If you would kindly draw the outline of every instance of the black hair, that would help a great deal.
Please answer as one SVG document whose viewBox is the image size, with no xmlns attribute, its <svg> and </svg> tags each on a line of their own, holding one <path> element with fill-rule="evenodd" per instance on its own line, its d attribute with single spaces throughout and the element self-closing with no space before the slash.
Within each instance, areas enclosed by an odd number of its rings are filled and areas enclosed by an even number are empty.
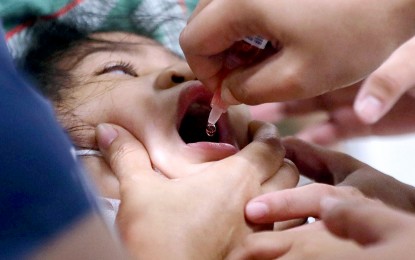
<svg viewBox="0 0 415 260">
<path fill-rule="evenodd" d="M 87 34 L 70 25 L 57 22 L 52 22 L 43 25 L 37 26 L 33 33 L 33 40 L 25 56 L 18 61 L 18 65 L 23 68 L 35 82 L 35 84 L 44 95 L 53 100 L 58 101 L 62 98 L 59 93 L 61 89 L 70 87 L 74 84 L 74 80 L 68 72 L 70 68 L 64 69 L 56 64 L 64 57 L 67 56 L 70 51 L 81 42 L 87 40 Z"/>
</svg>

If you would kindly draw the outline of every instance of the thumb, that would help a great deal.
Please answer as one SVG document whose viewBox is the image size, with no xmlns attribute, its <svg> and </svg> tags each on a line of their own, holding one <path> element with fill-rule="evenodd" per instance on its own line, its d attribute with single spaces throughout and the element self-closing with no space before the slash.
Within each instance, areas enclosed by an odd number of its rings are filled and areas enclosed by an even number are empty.
<svg viewBox="0 0 415 260">
<path fill-rule="evenodd" d="M 415 87 L 415 60 L 407 58 L 415 55 L 415 37 L 413 37 L 397 49 L 376 71 L 371 74 L 363 84 L 356 98 L 354 105 L 354 110 L 363 122 L 370 124 L 377 122 L 382 117 L 390 110 L 404 93 L 409 89 Z"/>
<path fill-rule="evenodd" d="M 384 205 L 368 199 L 364 201 L 352 201 L 342 202 L 337 199 L 327 197 L 321 201 L 322 214 L 321 218 L 326 226 L 331 232 L 340 237 L 354 240 L 360 244 L 365 245 L 377 243 L 388 238 L 399 230 L 401 230 L 401 226 L 405 221 L 408 216 L 396 210 L 394 210 Z M 401 218 L 402 222 L 397 219 Z"/>
<path fill-rule="evenodd" d="M 240 0 L 237 5 L 232 1 L 211 1 L 205 0 L 201 2 L 196 10 L 196 14 L 192 16 L 186 27 L 181 32 L 179 41 L 188 63 L 199 80 L 203 82 L 209 89 L 214 90 L 220 85 L 223 78 L 223 74 L 224 56 L 227 50 L 235 43 L 247 36 L 260 35 L 270 35 L 266 21 L 257 18 L 261 16 L 261 5 L 252 5 L 252 1 L 248 0 Z"/>
<path fill-rule="evenodd" d="M 101 124 L 97 126 L 96 131 L 97 141 L 100 149 L 103 154 L 105 159 L 120 181 L 127 177 L 131 177 L 135 175 L 142 175 L 146 172 L 153 171 L 152 168 L 149 156 L 143 145 L 132 135 L 127 131 L 121 127 L 109 124 Z"/>
</svg>

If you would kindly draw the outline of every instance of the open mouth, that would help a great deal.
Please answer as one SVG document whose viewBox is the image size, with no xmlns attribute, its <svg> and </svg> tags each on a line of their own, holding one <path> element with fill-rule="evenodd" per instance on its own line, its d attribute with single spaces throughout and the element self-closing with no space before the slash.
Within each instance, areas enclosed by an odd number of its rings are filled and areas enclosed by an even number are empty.
<svg viewBox="0 0 415 260">
<path fill-rule="evenodd" d="M 202 84 L 195 84 L 184 89 L 180 95 L 178 114 L 178 131 L 180 136 L 185 143 L 209 142 L 222 143 L 227 143 L 235 145 L 235 142 L 232 137 L 226 114 L 220 118 L 216 125 L 216 131 L 214 135 L 210 136 L 206 133 L 207 120 L 211 109 L 210 104 L 213 94 L 206 89 Z"/>
</svg>

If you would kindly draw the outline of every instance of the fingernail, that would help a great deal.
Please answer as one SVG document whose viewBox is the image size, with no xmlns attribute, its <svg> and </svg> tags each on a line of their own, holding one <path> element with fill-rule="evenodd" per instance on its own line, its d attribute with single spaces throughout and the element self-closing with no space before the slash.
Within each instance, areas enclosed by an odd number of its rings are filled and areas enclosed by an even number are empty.
<svg viewBox="0 0 415 260">
<path fill-rule="evenodd" d="M 99 124 L 97 127 L 98 146 L 99 144 L 100 148 L 107 149 L 111 144 L 118 136 L 118 132 L 112 126 L 108 124 Z"/>
<path fill-rule="evenodd" d="M 250 202 L 246 207 L 246 214 L 249 219 L 254 220 L 258 220 L 264 217 L 269 213 L 269 209 L 267 205 L 261 202 Z"/>
<path fill-rule="evenodd" d="M 369 123 L 373 123 L 377 121 L 381 116 L 383 111 L 383 105 L 381 101 L 377 98 L 373 96 L 367 96 L 362 99 L 357 101 L 355 105 L 355 111 L 364 122 Z"/>
<path fill-rule="evenodd" d="M 326 197 L 322 199 L 321 198 L 320 205 L 322 212 L 325 212 L 330 211 L 336 206 L 340 203 L 340 200 L 336 198 L 330 197 Z"/>
</svg>

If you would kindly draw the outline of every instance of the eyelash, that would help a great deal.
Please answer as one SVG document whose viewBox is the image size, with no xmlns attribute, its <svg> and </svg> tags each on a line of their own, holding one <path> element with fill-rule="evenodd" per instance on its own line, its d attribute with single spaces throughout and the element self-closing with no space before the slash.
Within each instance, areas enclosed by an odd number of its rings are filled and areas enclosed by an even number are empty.
<svg viewBox="0 0 415 260">
<path fill-rule="evenodd" d="M 122 61 L 118 61 L 120 62 L 115 62 L 105 66 L 102 70 L 97 73 L 97 75 L 100 75 L 112 72 L 118 70 L 122 71 L 123 72 L 128 75 L 135 77 L 138 77 L 138 75 L 135 68 L 131 63 Z"/>
</svg>

